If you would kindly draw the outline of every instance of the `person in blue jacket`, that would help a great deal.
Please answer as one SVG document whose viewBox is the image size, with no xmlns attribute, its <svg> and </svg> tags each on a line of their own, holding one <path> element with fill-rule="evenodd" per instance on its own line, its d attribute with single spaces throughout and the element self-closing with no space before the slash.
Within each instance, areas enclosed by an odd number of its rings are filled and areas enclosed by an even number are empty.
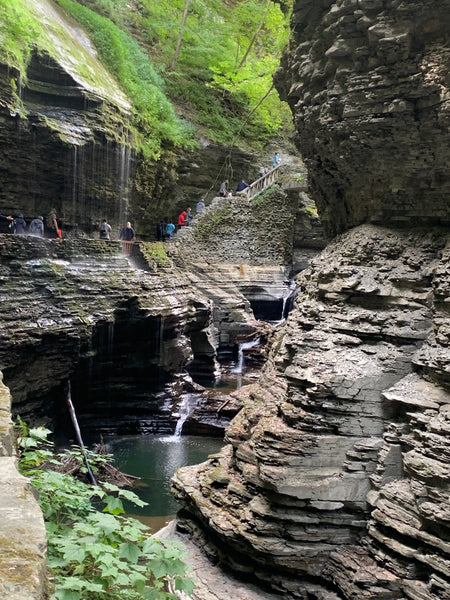
<svg viewBox="0 0 450 600">
<path fill-rule="evenodd" d="M 244 181 L 246 180 L 242 179 L 238 184 L 236 190 L 236 192 L 238 192 L 242 191 L 248 187 L 249 187 L 249 184 Z"/>
</svg>

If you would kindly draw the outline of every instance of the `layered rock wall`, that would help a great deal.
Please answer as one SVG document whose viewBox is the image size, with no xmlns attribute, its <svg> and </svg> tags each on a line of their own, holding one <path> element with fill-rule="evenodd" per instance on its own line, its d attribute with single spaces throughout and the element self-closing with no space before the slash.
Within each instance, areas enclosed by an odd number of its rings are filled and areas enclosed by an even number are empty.
<svg viewBox="0 0 450 600">
<path fill-rule="evenodd" d="M 398 225 L 425 224 L 446 224 L 450 223 L 448 139 L 450 108 L 448 75 L 450 59 L 448 37 L 450 13 L 448 0 L 404 2 L 400 0 L 295 0 L 291 22 L 291 39 L 275 81 L 278 89 L 291 106 L 297 133 L 296 143 L 308 167 L 311 193 L 318 207 L 323 224 L 331 235 L 363 222 Z"/>
<path fill-rule="evenodd" d="M 436 599 L 448 583 L 448 483 L 446 461 L 449 429 L 448 312 L 445 298 L 450 274 L 448 270 L 448 235 L 441 230 L 401 233 L 365 225 L 335 240 L 298 279 L 303 292 L 272 348 L 271 355 L 260 380 L 245 399 L 244 408 L 227 430 L 228 447 L 218 456 L 201 465 L 179 470 L 174 480 L 175 493 L 186 509 L 181 527 L 192 532 L 199 524 L 221 559 L 243 574 L 251 573 L 289 598 L 332 600 L 371 598 Z"/>
<path fill-rule="evenodd" d="M 210 335 L 211 319 L 210 303 L 198 293 L 193 294 L 185 277 L 169 268 L 157 273 L 136 268 L 132 261 L 122 255 L 119 243 L 88 240 L 49 240 L 17 235 L 1 235 L 0 255 L 1 335 L 0 368 L 13 396 L 13 411 L 24 419 L 54 425 L 59 416 L 61 428 L 68 422 L 65 406 L 64 386 L 69 379 L 73 379 L 73 400 L 81 416 L 88 414 L 92 417 L 81 421 L 88 427 L 105 427 L 109 418 L 112 426 L 119 427 L 124 411 L 139 426 L 140 419 L 151 419 L 159 414 L 167 431 L 173 430 L 168 400 L 179 397 L 173 390 L 164 389 L 183 373 L 187 373 L 195 361 L 209 365 L 210 373 L 214 371 L 215 349 Z M 197 337 L 202 339 L 201 347 L 196 342 Z M 162 416 L 161 406 L 166 407 Z"/>
</svg>

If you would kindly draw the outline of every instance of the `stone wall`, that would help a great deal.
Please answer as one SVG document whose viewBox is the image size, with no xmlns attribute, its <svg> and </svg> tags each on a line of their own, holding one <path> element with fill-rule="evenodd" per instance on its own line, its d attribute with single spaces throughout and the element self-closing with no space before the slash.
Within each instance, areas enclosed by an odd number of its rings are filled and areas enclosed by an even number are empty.
<svg viewBox="0 0 450 600">
<path fill-rule="evenodd" d="M 323 224 L 331 235 L 363 222 L 369 222 L 399 226 L 423 224 L 448 224 L 450 220 L 450 181 L 448 149 L 448 131 L 450 112 L 448 69 L 450 58 L 447 41 L 450 19 L 447 0 L 425 0 L 405 2 L 400 0 L 295 0 L 291 23 L 291 39 L 275 81 L 280 94 L 290 103 L 297 133 L 296 142 L 308 168 L 311 194 L 317 205 Z"/>
</svg>

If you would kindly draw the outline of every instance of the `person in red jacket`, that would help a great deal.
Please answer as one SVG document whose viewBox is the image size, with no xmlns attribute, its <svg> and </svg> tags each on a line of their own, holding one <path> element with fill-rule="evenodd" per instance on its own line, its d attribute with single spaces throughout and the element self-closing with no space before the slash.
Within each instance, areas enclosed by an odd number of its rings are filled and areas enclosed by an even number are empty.
<svg viewBox="0 0 450 600">
<path fill-rule="evenodd" d="M 184 211 L 179 215 L 178 220 L 178 227 L 180 228 L 185 225 L 186 220 L 186 216 L 187 212 L 185 211 Z"/>
</svg>

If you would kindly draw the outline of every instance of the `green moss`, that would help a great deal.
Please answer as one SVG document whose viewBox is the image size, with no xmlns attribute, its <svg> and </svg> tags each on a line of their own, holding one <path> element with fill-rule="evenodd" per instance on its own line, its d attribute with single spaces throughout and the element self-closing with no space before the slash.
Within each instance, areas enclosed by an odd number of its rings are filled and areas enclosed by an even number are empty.
<svg viewBox="0 0 450 600">
<path fill-rule="evenodd" d="M 171 265 L 171 260 L 168 256 L 166 252 L 164 244 L 161 242 L 149 243 L 151 242 L 141 242 L 140 247 L 141 251 L 146 260 L 150 263 L 155 263 L 159 267 L 167 267 Z"/>
</svg>

